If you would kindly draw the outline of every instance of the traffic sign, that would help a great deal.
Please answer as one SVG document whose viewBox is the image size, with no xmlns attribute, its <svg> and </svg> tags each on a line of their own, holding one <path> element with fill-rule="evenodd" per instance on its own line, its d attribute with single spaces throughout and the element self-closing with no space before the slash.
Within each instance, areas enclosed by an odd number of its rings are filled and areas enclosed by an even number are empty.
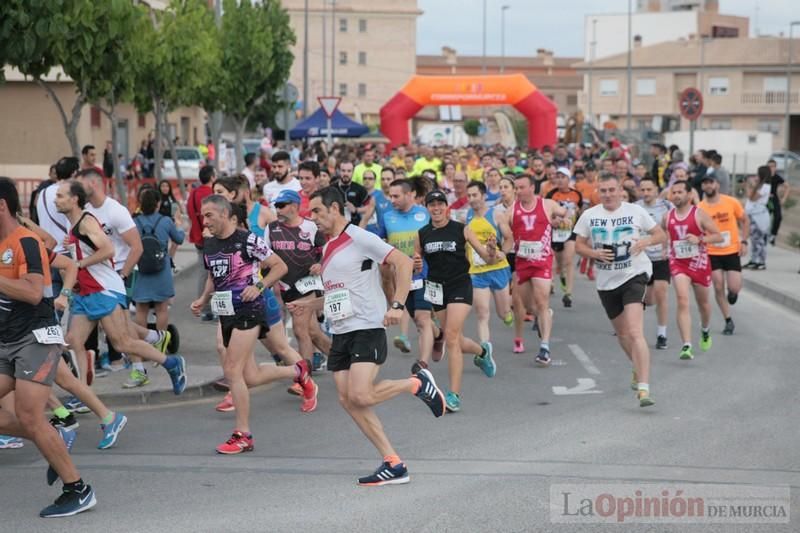
<svg viewBox="0 0 800 533">
<path fill-rule="evenodd" d="M 276 94 L 280 100 L 287 105 L 292 105 L 298 100 L 299 96 L 299 92 L 296 86 L 288 82 L 279 88 Z"/>
<path fill-rule="evenodd" d="M 275 113 L 274 122 L 277 127 L 284 131 L 288 131 L 295 127 L 298 122 L 295 111 L 287 108 L 282 108 Z"/>
<path fill-rule="evenodd" d="M 679 97 L 679 109 L 682 116 L 686 119 L 692 121 L 697 120 L 702 113 L 703 107 L 703 100 L 701 92 L 697 89 L 690 86 L 682 91 Z"/>
<path fill-rule="evenodd" d="M 317 97 L 318 101 L 323 110 L 328 118 L 331 118 L 338 107 L 341 101 L 341 97 Z"/>
</svg>

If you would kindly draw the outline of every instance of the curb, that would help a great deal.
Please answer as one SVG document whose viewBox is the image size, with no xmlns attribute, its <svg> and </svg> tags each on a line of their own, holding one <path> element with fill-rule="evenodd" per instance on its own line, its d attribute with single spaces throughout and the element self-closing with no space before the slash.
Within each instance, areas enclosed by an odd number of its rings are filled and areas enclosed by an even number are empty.
<svg viewBox="0 0 800 533">
<path fill-rule="evenodd" d="M 768 299 L 793 311 L 800 313 L 800 298 L 787 295 L 780 291 L 776 290 L 754 281 L 743 277 L 743 281 L 744 287 Z"/>
<path fill-rule="evenodd" d="M 165 389 L 148 391 L 139 391 L 135 393 L 108 393 L 98 395 L 98 398 L 104 403 L 110 406 L 134 406 L 153 405 L 175 403 L 179 403 L 186 400 L 192 400 L 204 398 L 211 396 L 221 396 L 220 392 L 213 387 L 216 380 L 206 382 L 197 385 L 187 386 L 182 395 L 177 396 L 170 390 Z"/>
</svg>

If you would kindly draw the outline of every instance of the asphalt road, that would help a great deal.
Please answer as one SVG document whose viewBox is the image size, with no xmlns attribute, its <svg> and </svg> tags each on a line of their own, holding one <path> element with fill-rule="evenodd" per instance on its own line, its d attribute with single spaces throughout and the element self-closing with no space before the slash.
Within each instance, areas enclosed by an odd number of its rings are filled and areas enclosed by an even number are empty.
<svg viewBox="0 0 800 533">
<path fill-rule="evenodd" d="M 405 395 L 377 408 L 388 434 L 408 466 L 413 481 L 409 485 L 374 488 L 356 487 L 355 479 L 372 471 L 381 460 L 337 403 L 331 374 L 320 374 L 320 406 L 314 414 L 301 414 L 298 400 L 278 386 L 253 393 L 253 428 L 257 450 L 238 456 L 217 456 L 213 448 L 232 431 L 232 415 L 213 411 L 216 398 L 126 410 L 130 422 L 116 448 L 104 452 L 94 449 L 99 433 L 90 417 L 84 415 L 73 455 L 85 479 L 95 487 L 99 504 L 91 511 L 70 519 L 40 520 L 37 512 L 58 495 L 58 489 L 45 486 L 45 464 L 33 446 L 0 452 L 0 532 L 69 531 L 85 532 L 226 531 L 619 531 L 800 531 L 800 457 L 797 434 L 800 373 L 796 341 L 800 317 L 755 295 L 743 294 L 735 308 L 736 336 L 722 337 L 722 319 L 715 313 L 713 349 L 689 362 L 679 360 L 677 333 L 671 319 L 669 351 L 653 351 L 652 408 L 640 409 L 629 386 L 630 366 L 618 347 L 592 287 L 583 279 L 578 283 L 573 310 L 562 310 L 559 297 L 553 299 L 555 323 L 552 366 L 543 370 L 532 365 L 536 334 L 527 332 L 528 355 L 511 355 L 513 333 L 492 318 L 498 374 L 490 380 L 466 360 L 462 411 L 436 420 L 418 399 Z M 734 524 L 558 524 L 550 521 L 564 503 L 557 493 L 551 500 L 551 486 L 563 483 L 659 483 L 674 489 L 700 483 L 737 491 L 753 485 L 791 488 L 790 523 L 774 525 Z M 213 326 L 192 321 L 184 311 L 194 288 L 190 279 L 179 282 L 175 315 L 182 334 L 183 352 L 190 361 L 213 362 Z M 413 359 L 393 349 L 380 377 L 406 377 Z M 440 385 L 447 386 L 445 362 L 432 366 Z M 653 311 L 647 311 L 646 331 L 653 342 L 655 330 Z"/>
</svg>

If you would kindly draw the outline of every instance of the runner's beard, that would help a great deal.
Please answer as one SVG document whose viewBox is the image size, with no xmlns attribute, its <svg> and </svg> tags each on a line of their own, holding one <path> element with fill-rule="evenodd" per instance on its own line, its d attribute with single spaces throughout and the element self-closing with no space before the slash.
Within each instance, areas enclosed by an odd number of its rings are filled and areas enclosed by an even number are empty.
<svg viewBox="0 0 800 533">
<path fill-rule="evenodd" d="M 288 170 L 287 172 L 282 174 L 272 173 L 272 177 L 273 181 L 277 181 L 282 183 L 284 180 L 288 175 Z"/>
</svg>

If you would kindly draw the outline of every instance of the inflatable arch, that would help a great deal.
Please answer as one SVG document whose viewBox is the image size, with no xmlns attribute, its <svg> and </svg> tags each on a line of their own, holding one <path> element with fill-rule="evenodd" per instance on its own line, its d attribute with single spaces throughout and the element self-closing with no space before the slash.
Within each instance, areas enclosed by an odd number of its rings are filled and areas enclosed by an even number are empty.
<svg viewBox="0 0 800 533">
<path fill-rule="evenodd" d="M 483 76 L 413 76 L 400 91 L 380 109 L 381 131 L 390 140 L 388 148 L 409 143 L 408 121 L 426 105 L 495 105 L 508 104 L 513 106 L 528 119 L 528 143 L 530 148 L 540 148 L 546 145 L 554 146 L 557 140 L 556 120 L 557 108 L 555 104 L 538 90 L 524 75 L 519 74 Z"/>
</svg>

